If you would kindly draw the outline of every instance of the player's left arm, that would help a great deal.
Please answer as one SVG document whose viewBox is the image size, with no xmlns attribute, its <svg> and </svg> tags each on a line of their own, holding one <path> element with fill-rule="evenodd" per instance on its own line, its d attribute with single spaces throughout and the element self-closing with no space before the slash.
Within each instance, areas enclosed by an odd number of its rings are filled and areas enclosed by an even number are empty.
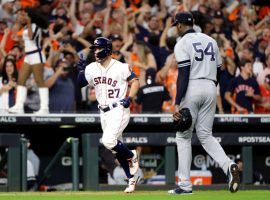
<svg viewBox="0 0 270 200">
<path fill-rule="evenodd" d="M 217 43 L 215 43 L 216 49 L 216 61 L 217 69 L 216 80 L 216 84 L 217 86 L 220 80 L 220 78 L 223 68 L 222 63 L 222 59 L 220 53 Z"/>
<path fill-rule="evenodd" d="M 181 102 L 186 93 L 189 81 L 189 79 L 191 63 L 190 57 L 186 50 L 183 47 L 187 45 L 180 44 L 178 43 L 175 47 L 174 51 L 175 53 L 176 60 L 178 65 L 178 69 L 177 86 L 177 92 L 176 96 L 175 105 L 180 105 Z"/>
<path fill-rule="evenodd" d="M 129 96 L 124 99 L 120 100 L 121 106 L 122 104 L 124 108 L 128 108 L 130 106 L 131 100 L 135 97 L 138 92 L 139 88 L 139 80 L 136 76 L 134 72 L 132 71 L 130 67 L 128 67 L 128 71 L 125 71 L 128 73 L 125 73 L 125 77 L 127 77 L 126 80 L 129 84 L 130 85 L 130 89 Z"/>
<path fill-rule="evenodd" d="M 176 96 L 175 105 L 179 105 L 181 103 L 182 99 L 185 95 L 186 93 L 189 81 L 190 67 L 190 65 L 182 67 L 180 67 L 178 69 L 177 87 L 177 92 Z M 180 65 L 178 62 L 178 66 Z"/>
</svg>

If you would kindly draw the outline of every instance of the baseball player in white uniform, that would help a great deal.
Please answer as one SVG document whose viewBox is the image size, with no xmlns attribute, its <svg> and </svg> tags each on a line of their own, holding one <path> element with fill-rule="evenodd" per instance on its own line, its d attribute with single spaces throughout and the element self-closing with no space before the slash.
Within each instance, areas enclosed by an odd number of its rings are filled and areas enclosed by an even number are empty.
<svg viewBox="0 0 270 200">
<path fill-rule="evenodd" d="M 87 83 L 94 86 L 95 91 L 100 110 L 101 124 L 103 132 L 102 138 L 102 142 L 105 147 L 115 153 L 117 158 L 124 170 L 128 179 L 128 185 L 124 192 L 129 193 L 134 192 L 137 180 L 133 177 L 137 171 L 139 167 L 138 163 L 137 154 L 135 150 L 130 151 L 122 141 L 122 133 L 128 124 L 130 117 L 130 111 L 129 107 L 131 99 L 137 94 L 139 87 L 139 83 L 138 79 L 132 71 L 129 65 L 111 58 L 112 50 L 112 41 L 104 37 L 100 37 L 95 40 L 93 45 L 89 48 L 94 51 L 96 62 L 93 62 L 86 66 L 84 74 Z M 129 83 L 131 88 L 128 97 L 126 97 Z M 85 84 L 81 84 L 82 87 Z"/>
<path fill-rule="evenodd" d="M 176 134 L 176 139 L 178 154 L 178 165 L 179 187 L 167 192 L 171 194 L 192 194 L 192 184 L 190 180 L 190 170 L 192 158 L 191 141 L 193 130 L 195 126 L 197 136 L 206 152 L 217 162 L 229 179 L 229 188 L 231 192 L 237 192 L 240 182 L 238 168 L 236 164 L 226 155 L 222 147 L 212 135 L 212 129 L 216 107 L 216 84 L 218 80 L 222 62 L 216 41 L 212 38 L 202 33 L 196 33 L 193 28 L 193 15 L 189 12 L 182 12 L 176 14 L 174 23 L 173 24 L 177 29 L 178 33 L 181 38 L 175 46 L 174 51 L 178 66 L 177 93 L 175 105 L 175 110 L 173 116 L 174 120 L 179 120 L 180 118 L 179 110 L 184 107 L 189 109 L 192 117 L 192 124 L 190 128 L 183 132 L 178 131 Z"/>
</svg>

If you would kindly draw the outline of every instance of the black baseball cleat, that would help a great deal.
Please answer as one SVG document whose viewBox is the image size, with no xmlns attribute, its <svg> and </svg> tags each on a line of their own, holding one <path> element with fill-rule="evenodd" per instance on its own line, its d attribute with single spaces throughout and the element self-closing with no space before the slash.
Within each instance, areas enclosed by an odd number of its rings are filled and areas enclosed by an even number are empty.
<svg viewBox="0 0 270 200">
<path fill-rule="evenodd" d="M 184 190 L 180 188 L 176 188 L 171 190 L 170 191 L 169 189 L 168 194 L 172 194 L 185 195 L 189 195 L 193 194 L 192 191 L 193 190 Z"/>
<path fill-rule="evenodd" d="M 240 184 L 239 170 L 237 164 L 233 163 L 231 164 L 230 164 L 227 174 L 229 181 L 229 190 L 233 193 L 237 192 L 239 188 Z"/>
</svg>

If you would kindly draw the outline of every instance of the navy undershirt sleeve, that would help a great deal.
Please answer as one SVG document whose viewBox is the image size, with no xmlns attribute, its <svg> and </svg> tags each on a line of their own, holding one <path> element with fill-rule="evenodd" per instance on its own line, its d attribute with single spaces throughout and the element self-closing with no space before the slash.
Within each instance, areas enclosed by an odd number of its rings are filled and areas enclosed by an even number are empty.
<svg viewBox="0 0 270 200">
<path fill-rule="evenodd" d="M 77 82 L 80 87 L 84 87 L 88 85 L 88 83 L 86 79 L 85 78 L 84 71 L 80 71 L 77 78 Z"/>
<path fill-rule="evenodd" d="M 133 78 L 137 78 L 137 77 L 134 72 L 131 72 L 131 74 L 127 79 L 127 81 L 129 81 L 133 79 Z"/>
<path fill-rule="evenodd" d="M 189 81 L 190 67 L 190 65 L 187 66 L 178 68 L 178 72 L 177 85 L 177 92 L 176 96 L 175 105 L 179 105 L 183 97 L 185 96 L 187 89 Z"/>
</svg>

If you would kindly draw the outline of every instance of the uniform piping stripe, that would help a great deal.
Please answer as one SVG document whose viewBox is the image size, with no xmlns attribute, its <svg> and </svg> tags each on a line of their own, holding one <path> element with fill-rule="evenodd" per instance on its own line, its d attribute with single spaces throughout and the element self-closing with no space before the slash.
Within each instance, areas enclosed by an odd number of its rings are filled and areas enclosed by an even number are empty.
<svg viewBox="0 0 270 200">
<path fill-rule="evenodd" d="M 102 78 L 102 71 L 101 66 L 100 68 L 97 62 L 96 63 L 96 64 L 99 70 L 100 70 L 101 76 Z M 105 97 L 105 100 L 104 105 L 106 105 L 107 98 L 107 94 Z M 103 87 L 101 87 L 101 95 L 103 94 L 103 90 L 102 92 Z"/>
<path fill-rule="evenodd" d="M 191 66 L 191 64 L 189 62 L 188 64 L 182 65 L 178 65 L 178 68 L 182 67 Z"/>
<path fill-rule="evenodd" d="M 109 66 L 106 70 L 106 74 L 108 72 L 110 68 L 114 65 L 115 62 L 116 64 L 116 60 L 110 65 L 112 66 Z"/>
<path fill-rule="evenodd" d="M 191 67 L 191 65 L 188 65 L 184 66 L 178 66 L 178 68 L 187 67 Z"/>
<path fill-rule="evenodd" d="M 113 65 L 116 61 L 115 61 L 111 64 L 112 65 L 107 68 L 109 69 L 106 69 L 105 74 L 106 79 L 107 77 L 107 73 L 109 70 Z M 107 84 L 105 84 L 105 88 L 106 96 L 105 105 L 107 101 L 107 91 L 106 93 L 107 89 Z M 102 69 L 101 72 L 102 74 Z"/>
<path fill-rule="evenodd" d="M 106 96 L 105 105 L 107 101 L 107 84 L 105 84 L 105 90 Z M 105 76 L 107 79 L 107 71 L 105 71 Z M 102 77 L 102 79 L 103 79 L 103 78 Z"/>
<path fill-rule="evenodd" d="M 183 60 L 185 61 L 181 61 L 177 63 L 178 65 L 181 64 L 187 63 L 191 61 L 192 60 Z"/>
<path fill-rule="evenodd" d="M 179 64 L 178 65 L 178 66 L 182 66 L 191 65 L 190 61 L 189 63 Z"/>
<path fill-rule="evenodd" d="M 129 81 L 133 79 L 133 78 L 137 78 L 134 72 L 131 72 L 131 74 L 127 79 L 127 81 Z"/>
</svg>

